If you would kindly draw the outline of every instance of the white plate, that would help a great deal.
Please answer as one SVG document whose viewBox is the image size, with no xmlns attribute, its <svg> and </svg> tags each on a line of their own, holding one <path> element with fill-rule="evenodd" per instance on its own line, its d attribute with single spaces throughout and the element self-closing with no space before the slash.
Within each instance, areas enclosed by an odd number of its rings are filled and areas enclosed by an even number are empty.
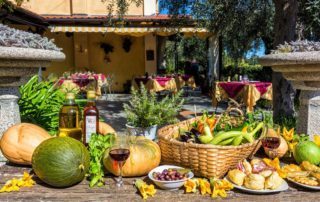
<svg viewBox="0 0 320 202">
<path fill-rule="evenodd" d="M 303 184 L 295 181 L 290 178 L 288 178 L 287 177 L 288 181 L 292 182 L 292 183 L 305 188 L 315 190 L 320 190 L 320 186 L 312 186 Z"/>
<path fill-rule="evenodd" d="M 191 171 L 188 173 L 188 177 L 187 179 L 171 181 L 162 181 L 154 179 L 152 175 L 155 172 L 161 172 L 165 169 L 173 168 L 176 169 L 183 169 L 183 167 L 176 166 L 170 165 L 163 165 L 155 168 L 149 172 L 148 176 L 159 188 L 164 189 L 177 189 L 183 186 L 186 180 L 194 177 L 194 175 Z"/>
<path fill-rule="evenodd" d="M 286 181 L 284 179 L 282 184 L 281 185 L 281 186 L 274 190 L 267 189 L 261 190 L 257 190 L 249 189 L 243 186 L 240 186 L 235 184 L 230 180 L 227 178 L 229 177 L 225 177 L 225 179 L 229 181 L 231 183 L 232 183 L 234 187 L 244 192 L 253 194 L 257 194 L 261 195 L 266 194 L 276 193 L 284 191 L 286 191 L 289 187 Z"/>
</svg>

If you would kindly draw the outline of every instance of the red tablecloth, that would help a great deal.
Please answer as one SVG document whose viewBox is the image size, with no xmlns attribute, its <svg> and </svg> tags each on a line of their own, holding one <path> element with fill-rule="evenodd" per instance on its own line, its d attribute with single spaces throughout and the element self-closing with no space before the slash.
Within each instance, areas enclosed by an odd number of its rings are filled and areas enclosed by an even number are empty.
<svg viewBox="0 0 320 202">
<path fill-rule="evenodd" d="M 154 78 L 159 84 L 160 85 L 163 87 L 167 84 L 167 82 L 171 80 L 173 78 L 167 77 L 158 77 Z"/>
<path fill-rule="evenodd" d="M 260 93 L 262 95 L 266 93 L 268 88 L 271 84 L 270 82 L 219 82 L 219 86 L 224 89 L 224 91 L 228 94 L 230 98 L 235 98 L 242 89 L 247 85 L 254 85 Z"/>
<path fill-rule="evenodd" d="M 176 83 L 174 78 L 170 77 L 162 77 L 158 76 L 153 78 L 151 77 L 146 78 L 144 77 L 140 77 L 134 78 L 132 82 L 132 86 L 136 89 L 138 89 L 140 86 L 141 82 L 142 82 L 146 89 L 150 90 L 148 91 L 159 92 L 165 90 L 169 90 L 175 92 L 177 91 L 177 88 Z"/>
<path fill-rule="evenodd" d="M 259 99 L 263 99 L 272 100 L 272 83 L 268 82 L 216 82 L 214 89 L 213 104 L 215 106 L 217 106 L 217 103 L 223 99 L 229 99 L 227 98 L 237 99 L 244 103 L 247 107 L 247 111 L 249 112 L 253 111 L 253 107 L 257 104 L 256 103 Z"/>
</svg>

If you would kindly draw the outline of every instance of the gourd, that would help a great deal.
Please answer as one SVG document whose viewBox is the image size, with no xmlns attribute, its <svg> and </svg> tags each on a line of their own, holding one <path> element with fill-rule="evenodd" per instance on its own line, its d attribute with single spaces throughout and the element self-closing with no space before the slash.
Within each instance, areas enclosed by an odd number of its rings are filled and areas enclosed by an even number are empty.
<svg viewBox="0 0 320 202">
<path fill-rule="evenodd" d="M 101 122 L 99 122 L 99 126 L 98 130 L 99 134 L 105 135 L 109 133 L 115 133 L 115 130 L 108 124 L 104 122 L 99 121 Z M 82 128 L 83 132 L 84 130 L 84 125 L 82 120 L 80 123 L 80 124 Z"/>
<path fill-rule="evenodd" d="M 269 149 L 265 147 L 264 146 L 264 150 L 266 154 L 269 158 L 277 158 L 275 157 L 281 158 L 287 153 L 288 149 L 288 145 L 286 141 L 282 136 L 278 136 L 274 130 L 273 129 L 269 129 L 267 135 L 269 137 L 279 137 L 280 139 L 280 144 L 278 148 L 274 149 Z"/>
<path fill-rule="evenodd" d="M 115 133 L 115 130 L 108 124 L 103 122 L 99 122 L 99 130 L 98 130 L 100 134 L 107 135 L 105 134 L 111 133 Z"/>
<path fill-rule="evenodd" d="M 32 155 L 36 147 L 42 142 L 47 139 L 51 138 L 48 132 L 42 128 L 36 125 L 28 123 L 21 123 L 10 127 L 7 131 L 5 131 L 2 137 L 0 142 L 0 146 L 2 153 L 10 162 L 23 165 L 31 165 L 31 161 Z"/>
<path fill-rule="evenodd" d="M 79 141 L 69 137 L 56 137 L 43 141 L 36 149 L 32 157 L 32 167 L 36 175 L 45 183 L 54 187 L 68 187 L 78 183 L 83 180 L 88 170 L 89 166 L 89 153 L 85 146 Z"/>
<path fill-rule="evenodd" d="M 161 152 L 159 146 L 154 142 L 142 136 L 131 136 L 129 140 L 130 151 L 130 155 L 123 166 L 122 175 L 126 177 L 130 177 L 141 176 L 145 175 L 160 164 L 161 156 Z M 117 176 L 120 174 L 119 168 L 117 164 L 109 156 L 109 151 L 107 150 L 104 157 L 103 162 L 104 165 L 107 170 L 108 171 Z"/>
</svg>

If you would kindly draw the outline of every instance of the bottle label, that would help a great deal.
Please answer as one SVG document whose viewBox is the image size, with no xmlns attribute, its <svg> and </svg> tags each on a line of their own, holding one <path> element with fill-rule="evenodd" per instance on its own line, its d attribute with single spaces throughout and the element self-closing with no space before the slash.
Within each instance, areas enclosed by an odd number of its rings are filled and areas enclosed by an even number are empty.
<svg viewBox="0 0 320 202">
<path fill-rule="evenodd" d="M 89 143 L 92 133 L 96 133 L 97 132 L 96 123 L 97 119 L 96 121 L 96 116 L 87 116 L 85 121 L 86 127 L 86 132 L 85 130 L 86 138 L 86 142 Z"/>
</svg>

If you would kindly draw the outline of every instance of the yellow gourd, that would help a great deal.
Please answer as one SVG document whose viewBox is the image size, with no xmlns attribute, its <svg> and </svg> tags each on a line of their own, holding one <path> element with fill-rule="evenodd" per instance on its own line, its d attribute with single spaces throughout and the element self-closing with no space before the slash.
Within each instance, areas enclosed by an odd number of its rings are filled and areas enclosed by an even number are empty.
<svg viewBox="0 0 320 202">
<path fill-rule="evenodd" d="M 31 165 L 31 161 L 32 155 L 36 147 L 42 142 L 47 139 L 51 138 L 47 131 L 40 127 L 36 125 L 28 123 L 20 123 L 22 124 L 17 124 L 11 127 L 5 131 L 0 141 L 0 146 L 2 153 L 9 161 L 17 164 L 26 165 Z"/>
<path fill-rule="evenodd" d="M 148 174 L 149 172 L 160 164 L 161 156 L 161 152 L 158 144 L 142 136 L 135 136 L 131 137 L 129 141 L 130 147 L 130 155 L 124 164 L 122 172 L 123 176 L 129 177 L 142 176 Z M 119 169 L 118 164 L 111 159 L 109 156 L 108 150 L 104 155 L 103 163 L 106 169 L 113 174 L 118 176 L 120 172 Z"/>
</svg>

